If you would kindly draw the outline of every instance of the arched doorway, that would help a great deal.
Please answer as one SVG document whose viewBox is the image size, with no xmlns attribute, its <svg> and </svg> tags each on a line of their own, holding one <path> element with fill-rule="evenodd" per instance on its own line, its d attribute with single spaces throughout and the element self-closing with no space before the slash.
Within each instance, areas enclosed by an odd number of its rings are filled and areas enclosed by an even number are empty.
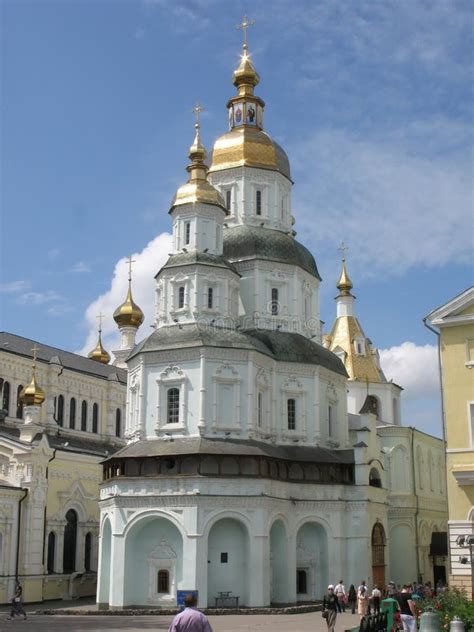
<svg viewBox="0 0 474 632">
<path fill-rule="evenodd" d="M 148 605 L 152 604 L 161 606 L 174 607 L 176 603 L 177 590 L 182 588 L 183 564 L 183 541 L 181 533 L 171 521 L 163 517 L 147 516 L 134 525 L 126 535 L 125 546 L 125 566 L 126 570 L 124 584 L 124 605 Z M 186 563 L 194 564 L 195 560 L 189 559 Z"/>
<path fill-rule="evenodd" d="M 222 518 L 213 525 L 208 535 L 208 606 L 214 606 L 216 597 L 221 593 L 229 593 L 234 597 L 239 597 L 239 605 L 244 606 L 248 604 L 249 596 L 249 538 L 246 526 L 238 520 L 231 518 Z"/>
<path fill-rule="evenodd" d="M 373 584 L 382 589 L 385 585 L 385 553 L 386 541 L 385 532 L 383 526 L 380 522 L 376 522 L 373 528 L 371 541 L 372 555 L 372 570 Z"/>
<path fill-rule="evenodd" d="M 77 514 L 72 508 L 66 512 L 66 523 L 64 531 L 63 567 L 63 573 L 73 573 L 76 569 L 76 559 L 77 537 L 77 523 L 78 521 Z"/>
<path fill-rule="evenodd" d="M 328 540 L 325 528 L 317 523 L 308 522 L 302 525 L 298 531 L 296 542 L 296 573 L 295 577 L 296 585 L 297 601 L 303 602 L 321 599 L 325 593 L 328 583 L 329 578 L 328 561 Z"/>
<path fill-rule="evenodd" d="M 288 568 L 288 555 L 287 536 L 285 526 L 281 520 L 276 520 L 273 524 L 270 531 L 270 552 L 271 574 L 271 594 L 270 596 L 272 604 L 280 604 L 289 603 L 289 588 L 288 581 L 289 577 Z"/>
</svg>

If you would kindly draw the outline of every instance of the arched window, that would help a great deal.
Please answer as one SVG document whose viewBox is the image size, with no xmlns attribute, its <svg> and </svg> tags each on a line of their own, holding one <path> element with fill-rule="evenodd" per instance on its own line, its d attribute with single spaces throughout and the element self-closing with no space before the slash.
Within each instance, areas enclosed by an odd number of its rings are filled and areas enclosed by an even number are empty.
<svg viewBox="0 0 474 632">
<path fill-rule="evenodd" d="M 374 585 L 385 586 L 385 551 L 386 541 L 385 532 L 383 526 L 380 522 L 376 522 L 373 528 L 371 540 L 372 556 L 372 573 Z"/>
<path fill-rule="evenodd" d="M 55 400 L 56 406 L 56 411 L 55 418 L 58 424 L 58 425 L 63 426 L 64 420 L 64 397 L 63 395 L 59 395 Z"/>
<path fill-rule="evenodd" d="M 75 429 L 76 413 L 76 402 L 75 398 L 71 398 L 70 402 L 69 413 L 69 426 L 71 429 Z"/>
<path fill-rule="evenodd" d="M 82 432 L 87 430 L 87 416 L 88 412 L 87 409 L 87 402 L 83 399 L 81 406 L 81 428 Z"/>
<path fill-rule="evenodd" d="M 162 569 L 158 571 L 157 578 L 157 592 L 161 594 L 167 594 L 170 592 L 169 571 Z"/>
<path fill-rule="evenodd" d="M 207 307 L 210 309 L 214 308 L 213 307 L 213 288 L 211 287 L 209 287 L 207 293 Z"/>
<path fill-rule="evenodd" d="M 380 403 L 377 397 L 373 395 L 368 395 L 367 400 L 369 407 L 370 413 L 375 415 L 377 419 L 381 419 L 381 410 Z"/>
<path fill-rule="evenodd" d="M 379 472 L 376 468 L 372 468 L 370 471 L 369 476 L 369 485 L 375 487 L 381 488 L 382 487 L 382 483 Z"/>
<path fill-rule="evenodd" d="M 50 532 L 48 536 L 47 549 L 47 573 L 52 575 L 55 571 L 55 556 L 56 540 L 56 536 L 54 532 Z"/>
<path fill-rule="evenodd" d="M 66 514 L 66 523 L 64 531 L 63 567 L 63 573 L 73 573 L 76 569 L 76 555 L 77 533 L 77 513 L 71 508 Z"/>
<path fill-rule="evenodd" d="M 226 209 L 230 211 L 231 209 L 231 189 L 228 189 L 226 192 Z"/>
<path fill-rule="evenodd" d="M 92 542 L 92 535 L 89 531 L 89 533 L 87 533 L 85 537 L 84 558 L 84 567 L 86 571 L 90 571 L 91 569 L 91 564 Z"/>
<path fill-rule="evenodd" d="M 115 421 L 115 433 L 116 437 L 121 437 L 121 411 L 118 407 L 116 410 Z"/>
<path fill-rule="evenodd" d="M 180 286 L 178 289 L 178 307 L 179 309 L 184 308 L 185 296 L 185 290 L 184 286 Z"/>
<path fill-rule="evenodd" d="M 187 245 L 190 243 L 190 239 L 191 223 L 189 222 L 185 222 L 185 245 Z"/>
<path fill-rule="evenodd" d="M 279 311 L 279 292 L 277 288 L 272 288 L 271 291 L 271 314 L 274 315 L 278 315 Z"/>
<path fill-rule="evenodd" d="M 257 190 L 256 193 L 256 215 L 261 215 L 262 207 L 262 194 L 260 190 Z"/>
<path fill-rule="evenodd" d="M 93 403 L 92 420 L 92 432 L 94 433 L 98 433 L 98 427 L 99 411 L 99 407 L 97 403 Z"/>
<path fill-rule="evenodd" d="M 167 393 L 167 423 L 179 423 L 179 398 L 180 394 L 178 388 L 170 388 Z"/>
<path fill-rule="evenodd" d="M 6 381 L 5 381 L 3 385 L 2 402 L 2 409 L 5 410 L 7 415 L 11 414 L 10 413 L 10 383 Z"/>
<path fill-rule="evenodd" d="M 17 388 L 17 399 L 16 414 L 16 418 L 21 419 L 22 419 L 23 413 L 23 405 L 21 401 L 20 395 L 23 388 L 23 385 L 19 385 Z"/>
<path fill-rule="evenodd" d="M 287 412 L 288 430 L 296 430 L 296 401 L 293 397 L 287 400 Z"/>
</svg>

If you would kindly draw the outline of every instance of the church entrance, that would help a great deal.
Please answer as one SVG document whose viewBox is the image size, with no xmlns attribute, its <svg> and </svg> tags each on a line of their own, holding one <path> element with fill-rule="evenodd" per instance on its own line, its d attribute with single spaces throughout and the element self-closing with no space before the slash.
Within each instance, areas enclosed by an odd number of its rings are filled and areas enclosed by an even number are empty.
<svg viewBox="0 0 474 632">
<path fill-rule="evenodd" d="M 385 585 L 385 550 L 386 542 L 385 533 L 382 523 L 376 522 L 373 528 L 371 541 L 372 551 L 372 570 L 373 584 L 382 589 Z"/>
</svg>

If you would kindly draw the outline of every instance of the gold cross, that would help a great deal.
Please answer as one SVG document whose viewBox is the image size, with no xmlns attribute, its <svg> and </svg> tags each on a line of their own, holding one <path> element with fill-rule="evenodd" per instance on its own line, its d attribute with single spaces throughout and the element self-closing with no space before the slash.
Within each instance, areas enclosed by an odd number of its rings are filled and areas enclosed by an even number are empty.
<svg viewBox="0 0 474 632">
<path fill-rule="evenodd" d="M 35 368 L 37 359 L 37 352 L 39 351 L 39 347 L 35 343 L 32 349 L 31 350 L 33 353 L 33 369 Z"/>
<path fill-rule="evenodd" d="M 194 113 L 196 121 L 196 125 L 199 126 L 200 124 L 200 115 L 201 113 L 204 109 L 199 102 L 198 100 L 192 111 Z"/>
<path fill-rule="evenodd" d="M 101 311 L 96 317 L 99 321 L 99 333 L 101 333 L 102 329 L 102 320 L 104 315 L 103 315 Z"/>
<path fill-rule="evenodd" d="M 127 261 L 129 268 L 128 280 L 131 281 L 132 271 L 132 264 L 136 262 L 136 260 L 134 260 L 133 261 L 132 256 L 129 256 L 127 260 Z"/>
<path fill-rule="evenodd" d="M 349 251 L 349 246 L 347 245 L 343 242 L 342 241 L 338 249 L 342 254 L 342 257 L 345 262 L 345 253 L 348 249 Z"/>
<path fill-rule="evenodd" d="M 238 30 L 242 29 L 243 33 L 243 48 L 245 52 L 247 49 L 247 28 L 255 24 L 255 20 L 251 19 L 249 20 L 245 14 L 242 21 L 243 22 L 235 26 Z"/>
</svg>

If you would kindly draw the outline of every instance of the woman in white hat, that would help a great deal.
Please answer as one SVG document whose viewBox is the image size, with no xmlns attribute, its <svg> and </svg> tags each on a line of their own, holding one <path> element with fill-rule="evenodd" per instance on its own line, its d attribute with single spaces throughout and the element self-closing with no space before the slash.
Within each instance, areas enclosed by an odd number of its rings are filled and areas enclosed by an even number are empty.
<svg viewBox="0 0 474 632">
<path fill-rule="evenodd" d="M 326 620 L 328 632 L 334 632 L 337 614 L 339 607 L 338 603 L 338 599 L 334 592 L 334 587 L 332 584 L 328 586 L 327 594 L 324 595 L 323 602 L 323 611 L 322 615 Z"/>
</svg>

